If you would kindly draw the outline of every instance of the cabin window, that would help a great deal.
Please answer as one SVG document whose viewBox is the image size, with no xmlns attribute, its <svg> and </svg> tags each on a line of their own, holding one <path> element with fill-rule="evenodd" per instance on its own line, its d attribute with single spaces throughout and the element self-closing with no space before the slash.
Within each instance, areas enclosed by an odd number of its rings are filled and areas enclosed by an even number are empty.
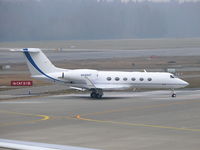
<svg viewBox="0 0 200 150">
<path fill-rule="evenodd" d="M 125 81 L 127 81 L 127 78 L 125 77 L 122 79 Z"/>
<path fill-rule="evenodd" d="M 152 78 L 148 78 L 148 81 L 152 81 Z"/>
<path fill-rule="evenodd" d="M 115 80 L 118 81 L 121 79 L 118 77 L 116 77 Z"/>
<path fill-rule="evenodd" d="M 140 78 L 140 81 L 143 81 L 144 79 L 145 78 Z"/>
<path fill-rule="evenodd" d="M 133 77 L 132 76 L 131 80 L 134 81 L 137 79 Z"/>
<path fill-rule="evenodd" d="M 107 77 L 107 80 L 110 81 L 111 81 L 111 77 Z"/>
</svg>

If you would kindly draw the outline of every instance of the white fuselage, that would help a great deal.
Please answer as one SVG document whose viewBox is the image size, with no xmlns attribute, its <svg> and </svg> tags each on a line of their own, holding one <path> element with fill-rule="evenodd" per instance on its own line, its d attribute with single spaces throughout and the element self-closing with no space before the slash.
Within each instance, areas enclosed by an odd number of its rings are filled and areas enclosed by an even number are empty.
<svg viewBox="0 0 200 150">
<path fill-rule="evenodd" d="M 106 90 L 121 90 L 135 88 L 161 88 L 172 89 L 184 87 L 188 85 L 188 83 L 176 77 L 172 74 L 163 72 L 133 72 L 111 71 L 101 71 L 86 69 L 78 69 L 74 70 L 65 70 L 48 74 L 50 76 L 55 79 L 54 82 L 62 84 L 66 84 L 70 86 L 74 86 L 80 88 L 86 88 L 86 90 L 88 86 L 86 83 L 86 78 L 90 80 L 95 86 L 96 88 Z M 32 76 L 37 78 L 44 79 L 52 80 L 53 79 L 49 79 L 45 76 L 42 75 L 38 76 Z"/>
</svg>

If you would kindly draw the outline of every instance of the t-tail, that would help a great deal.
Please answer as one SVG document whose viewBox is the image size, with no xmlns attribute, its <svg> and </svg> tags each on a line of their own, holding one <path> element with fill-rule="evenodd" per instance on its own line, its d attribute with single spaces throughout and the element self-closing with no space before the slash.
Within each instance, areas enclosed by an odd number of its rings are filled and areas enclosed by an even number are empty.
<svg viewBox="0 0 200 150">
<path fill-rule="evenodd" d="M 26 59 L 27 64 L 30 72 L 33 78 L 34 77 L 41 76 L 41 75 L 45 76 L 50 79 L 55 80 L 57 80 L 48 74 L 50 74 L 58 72 L 63 72 L 61 71 L 66 70 L 68 69 L 63 69 L 55 67 L 47 57 L 40 49 L 36 48 L 23 48 L 25 49 L 15 50 L 11 50 L 14 51 L 18 51 L 23 52 Z"/>
<path fill-rule="evenodd" d="M 28 67 L 32 76 L 35 76 L 43 74 L 44 75 L 50 73 L 52 73 L 58 70 L 58 68 L 54 66 L 46 56 L 40 49 L 34 48 L 24 48 L 23 51 L 24 55 L 25 55 Z"/>
</svg>

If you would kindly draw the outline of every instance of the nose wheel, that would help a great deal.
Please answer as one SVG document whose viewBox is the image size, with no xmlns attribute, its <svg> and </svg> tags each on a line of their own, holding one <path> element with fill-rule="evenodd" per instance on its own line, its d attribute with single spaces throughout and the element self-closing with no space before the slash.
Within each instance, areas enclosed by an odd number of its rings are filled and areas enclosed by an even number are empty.
<svg viewBox="0 0 200 150">
<path fill-rule="evenodd" d="M 175 89 L 171 89 L 172 93 L 171 97 L 174 98 L 176 97 L 176 94 L 174 90 Z"/>
<path fill-rule="evenodd" d="M 174 92 L 172 95 L 173 98 L 177 96 L 176 95 Z"/>
</svg>

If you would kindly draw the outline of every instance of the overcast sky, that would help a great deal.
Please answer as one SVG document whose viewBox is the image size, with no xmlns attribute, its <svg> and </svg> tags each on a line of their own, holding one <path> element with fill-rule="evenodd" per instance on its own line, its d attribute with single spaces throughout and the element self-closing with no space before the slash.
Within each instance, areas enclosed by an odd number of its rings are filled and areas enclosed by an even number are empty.
<svg viewBox="0 0 200 150">
<path fill-rule="evenodd" d="M 48 40 L 76 40 L 99 39 L 113 39 L 136 38 L 171 38 L 200 37 L 200 0 L 0 0 L 0 41 L 5 41 Z"/>
</svg>

